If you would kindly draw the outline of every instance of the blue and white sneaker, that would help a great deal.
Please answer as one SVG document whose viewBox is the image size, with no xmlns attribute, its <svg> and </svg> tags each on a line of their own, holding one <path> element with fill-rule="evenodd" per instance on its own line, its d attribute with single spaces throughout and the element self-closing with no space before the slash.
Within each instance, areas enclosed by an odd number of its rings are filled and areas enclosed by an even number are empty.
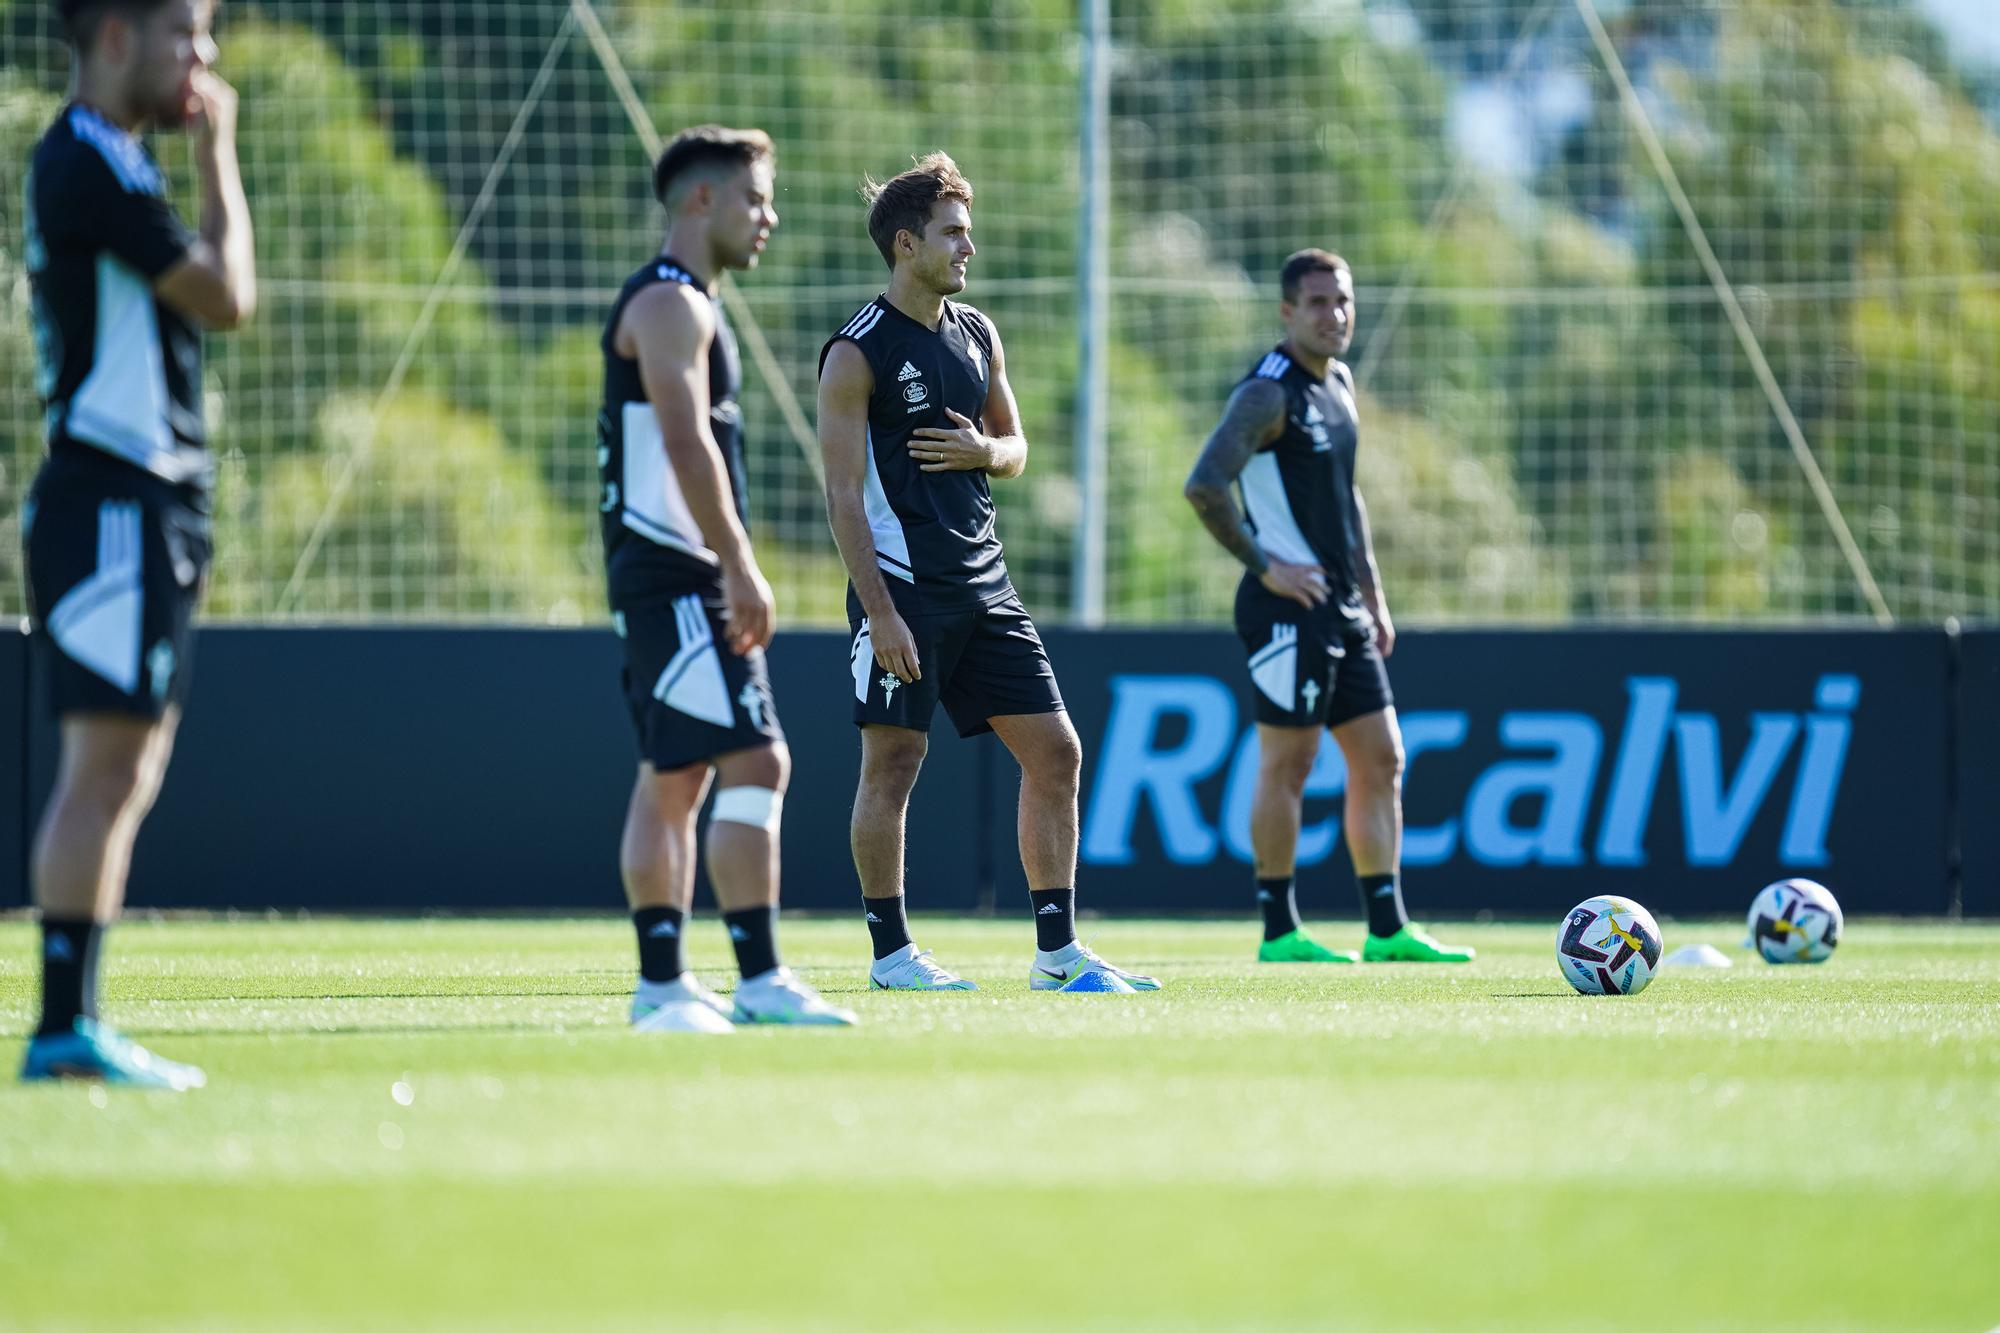
<svg viewBox="0 0 2000 1333">
<path fill-rule="evenodd" d="M 783 965 L 741 982 L 734 992 L 733 1020 L 739 1024 L 777 1024 L 833 1026 L 854 1026 L 858 1021 L 855 1013 L 830 1003 Z"/>
<path fill-rule="evenodd" d="M 1059 990 L 1085 972 L 1095 972 L 1119 979 L 1137 991 L 1154 991 L 1160 989 L 1160 982 L 1155 978 L 1132 973 L 1108 963 L 1079 942 L 1073 942 L 1061 950 L 1050 952 L 1037 950 L 1030 971 L 1030 990 Z"/>
<path fill-rule="evenodd" d="M 872 989 L 922 991 L 950 990 L 955 991 L 970 991 L 978 989 L 974 983 L 952 973 L 936 962 L 930 950 L 920 950 L 912 943 L 870 965 L 870 983 Z"/>
<path fill-rule="evenodd" d="M 28 1045 L 20 1076 L 22 1083 L 70 1079 L 97 1081 L 107 1084 L 178 1092 L 206 1086 L 206 1075 L 200 1068 L 161 1058 L 104 1023 L 88 1018 L 78 1018 L 69 1032 L 34 1036 Z"/>
</svg>

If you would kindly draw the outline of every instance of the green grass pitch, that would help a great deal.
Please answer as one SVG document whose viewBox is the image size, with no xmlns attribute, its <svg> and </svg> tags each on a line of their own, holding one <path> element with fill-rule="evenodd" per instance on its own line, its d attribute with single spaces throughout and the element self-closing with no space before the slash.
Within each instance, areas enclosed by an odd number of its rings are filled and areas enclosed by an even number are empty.
<svg viewBox="0 0 2000 1333">
<path fill-rule="evenodd" d="M 127 923 L 110 938 L 107 1015 L 169 1055 L 206 1065 L 212 1085 L 185 1098 L 13 1084 L 35 988 L 31 925 L 0 925 L 0 1328 L 931 1328 L 1988 1329 L 2000 1324 L 2000 927 L 1859 923 L 1823 968 L 1771 969 L 1733 947 L 1740 925 L 1667 924 L 1668 947 L 1707 939 L 1738 960 L 1729 972 L 1666 972 L 1640 997 L 1582 999 L 1554 971 L 1552 926 L 1440 926 L 1482 950 L 1471 967 L 1257 967 L 1250 923 L 1087 922 L 1087 937 L 1115 962 L 1163 975 L 1156 996 L 1071 996 L 1027 991 L 1028 921 L 920 921 L 920 940 L 987 988 L 973 995 L 868 994 L 864 933 L 851 921 L 787 921 L 788 959 L 863 1015 L 858 1031 L 747 1031 L 725 1038 L 636 1037 L 623 1028 L 632 944 L 622 919 Z M 730 980 L 725 941 L 706 916 L 691 931 L 692 962 L 715 983 Z M 1321 930 L 1328 944 L 1356 944 L 1353 925 Z"/>
</svg>

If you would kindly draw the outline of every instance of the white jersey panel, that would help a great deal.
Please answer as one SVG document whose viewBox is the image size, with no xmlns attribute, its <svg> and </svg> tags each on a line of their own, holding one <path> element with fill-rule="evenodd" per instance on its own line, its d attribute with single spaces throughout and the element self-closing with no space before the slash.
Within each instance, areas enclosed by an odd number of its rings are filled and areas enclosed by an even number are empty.
<svg viewBox="0 0 2000 1333">
<path fill-rule="evenodd" d="M 106 252 L 97 256 L 97 307 L 94 350 L 90 370 L 69 403 L 65 426 L 70 434 L 163 477 L 179 479 L 178 445 L 168 424 L 168 391 L 152 290 L 132 268 Z"/>
<path fill-rule="evenodd" d="M 906 582 L 915 582 L 906 533 L 888 498 L 876 463 L 873 433 L 870 429 L 866 439 L 864 493 L 865 510 L 881 570 Z"/>
<path fill-rule="evenodd" d="M 1239 477 L 1247 515 L 1255 531 L 1258 544 L 1267 556 L 1287 563 L 1317 565 L 1321 562 L 1307 541 L 1295 517 L 1281 477 L 1276 455 L 1268 451 L 1254 455 Z"/>
<path fill-rule="evenodd" d="M 663 435 L 650 402 L 625 402 L 622 411 L 623 453 L 622 457 L 623 526 L 657 544 L 690 554 L 711 563 L 719 563 L 718 557 L 704 543 L 666 453 Z"/>
</svg>

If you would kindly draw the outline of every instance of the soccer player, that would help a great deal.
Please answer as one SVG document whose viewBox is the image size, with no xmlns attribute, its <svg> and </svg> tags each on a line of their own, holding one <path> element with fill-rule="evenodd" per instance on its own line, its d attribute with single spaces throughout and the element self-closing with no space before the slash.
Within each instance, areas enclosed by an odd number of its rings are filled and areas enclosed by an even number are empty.
<svg viewBox="0 0 2000 1333">
<path fill-rule="evenodd" d="M 1354 953 L 1326 949 L 1303 933 L 1295 904 L 1294 873 L 1304 788 L 1327 729 L 1340 746 L 1348 770 L 1343 825 L 1369 929 L 1360 957 L 1368 961 L 1464 962 L 1474 951 L 1441 945 L 1406 918 L 1400 886 L 1402 744 L 1385 665 L 1396 635 L 1384 600 L 1363 498 L 1355 483 L 1358 424 L 1351 371 L 1338 360 L 1354 337 L 1355 298 L 1351 273 L 1343 258 L 1312 248 L 1290 256 L 1282 267 L 1280 317 L 1287 336 L 1239 383 L 1186 484 L 1185 494 L 1217 541 L 1247 567 L 1236 597 L 1235 624 L 1249 657 L 1261 758 L 1250 827 L 1265 935 L 1257 957 L 1266 962 L 1354 962 Z M 1239 510 L 1231 486 L 1240 485 L 1244 506 Z"/>
<path fill-rule="evenodd" d="M 664 248 L 624 283 L 602 335 L 606 384 L 599 418 L 600 516 L 612 615 L 624 649 L 623 686 L 641 754 L 621 841 L 621 871 L 637 935 L 640 973 L 630 1011 L 636 1029 L 727 1034 L 733 1022 L 852 1025 L 855 1015 L 825 1001 L 780 962 L 776 941 L 780 819 L 790 760 L 770 690 L 764 654 L 774 631 L 774 599 L 750 545 L 738 397 L 741 380 L 736 343 L 714 289 L 726 269 L 753 269 L 775 226 L 773 145 L 763 131 L 701 126 L 684 131 L 665 148 L 654 169 L 653 188 L 669 219 Z M 742 977 L 729 1003 L 683 967 L 682 937 L 693 894 L 697 819 L 713 779 L 717 788 L 706 839 L 707 866 Z"/>
<path fill-rule="evenodd" d="M 975 990 L 914 945 L 906 923 L 903 862 L 906 809 L 924 755 L 932 716 L 940 701 L 962 737 L 995 731 L 1020 764 L 1019 843 L 1035 916 L 1037 945 L 1029 975 L 1033 989 L 1056 989 L 1090 972 L 1140 990 L 1157 990 L 1159 982 L 1115 968 L 1078 942 L 1074 930 L 1077 797 L 1081 750 L 1038 633 L 1008 578 L 988 479 L 1019 477 L 1028 458 L 999 336 L 985 314 L 947 298 L 963 290 L 970 258 L 972 189 L 949 156 L 936 152 L 881 186 L 869 183 L 868 233 L 891 270 L 887 291 L 848 320 L 821 352 L 818 412 L 830 523 L 847 570 L 855 721 L 861 728 L 862 760 L 850 838 L 873 946 L 872 987 L 904 990 Z"/>
<path fill-rule="evenodd" d="M 25 239 L 48 452 L 23 514 L 34 641 L 50 678 L 62 758 L 33 852 L 33 884 L 41 911 L 42 1009 L 20 1073 L 24 1082 L 72 1077 L 179 1092 L 205 1084 L 203 1071 L 153 1055 L 98 1018 L 100 941 L 123 905 L 133 843 L 164 776 L 189 682 L 193 618 L 211 556 L 211 466 L 203 414 L 202 329 L 232 329 L 256 304 L 251 226 L 235 149 L 236 95 L 213 71 L 210 0 L 66 0 L 59 7 L 75 56 L 72 98 L 33 150 L 26 193 Z M 167 200 L 165 181 L 137 134 L 151 127 L 191 132 L 203 200 L 199 232 L 188 229 Z"/>
</svg>

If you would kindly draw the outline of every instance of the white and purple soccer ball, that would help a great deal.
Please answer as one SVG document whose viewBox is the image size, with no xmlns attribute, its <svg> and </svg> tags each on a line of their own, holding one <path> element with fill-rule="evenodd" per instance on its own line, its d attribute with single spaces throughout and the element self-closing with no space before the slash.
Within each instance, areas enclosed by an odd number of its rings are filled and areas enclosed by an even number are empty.
<svg viewBox="0 0 2000 1333">
<path fill-rule="evenodd" d="M 1631 995 L 1643 990 L 1652 980 L 1662 954 L 1663 938 L 1656 922 L 1645 908 L 1628 899 L 1612 896 L 1594 896 L 1570 910 L 1557 937 L 1558 968 L 1573 988 L 1586 995 Z"/>
<path fill-rule="evenodd" d="M 1834 896 L 1823 886 L 1811 880 L 1792 878 L 1766 885 L 1755 897 L 1747 915 L 1748 943 L 1768 962 L 1775 964 L 1820 963 L 1832 956 L 1844 927 L 1842 912 Z"/>
</svg>

